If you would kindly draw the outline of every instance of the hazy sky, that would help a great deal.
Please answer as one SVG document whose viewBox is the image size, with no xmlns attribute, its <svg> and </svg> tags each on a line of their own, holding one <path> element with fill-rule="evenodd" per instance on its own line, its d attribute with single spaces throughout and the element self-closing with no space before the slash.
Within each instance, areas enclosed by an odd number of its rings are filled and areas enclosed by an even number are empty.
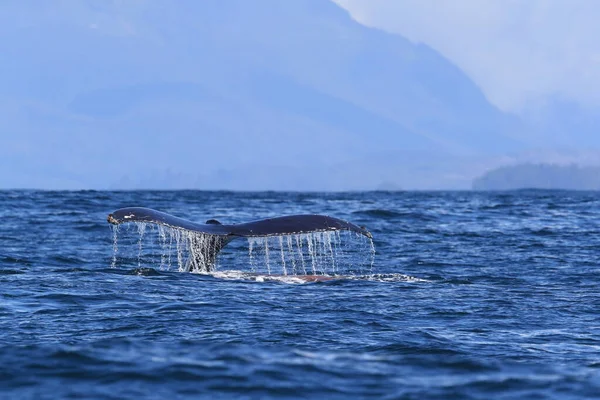
<svg viewBox="0 0 600 400">
<path fill-rule="evenodd" d="M 364 24 L 400 34 L 416 42 L 422 42 L 436 49 L 464 70 L 483 90 L 491 101 L 503 110 L 520 112 L 543 104 L 550 97 L 576 101 L 586 107 L 600 107 L 600 44 L 600 1 L 596 0 L 333 0 L 348 10 L 356 20 Z"/>
<path fill-rule="evenodd" d="M 355 190 L 385 188 L 424 189 L 470 188 L 471 180 L 491 168 L 517 162 L 535 162 L 600 164 L 600 39 L 600 0 L 91 0 L 14 0 L 0 2 L 0 96 L 0 188 L 86 189 L 91 188 L 186 188 L 256 190 Z"/>
</svg>

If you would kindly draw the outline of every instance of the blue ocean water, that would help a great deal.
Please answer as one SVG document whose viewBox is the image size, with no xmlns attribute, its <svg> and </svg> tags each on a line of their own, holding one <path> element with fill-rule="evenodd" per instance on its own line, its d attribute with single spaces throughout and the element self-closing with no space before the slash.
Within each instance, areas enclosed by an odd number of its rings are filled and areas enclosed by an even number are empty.
<svg viewBox="0 0 600 400">
<path fill-rule="evenodd" d="M 524 191 L 500 193 L 452 192 L 274 193 L 199 192 L 195 191 L 77 192 L 2 191 L 0 195 L 0 397 L 13 399 L 78 398 L 101 399 L 146 398 L 353 398 L 411 399 L 594 398 L 600 394 L 600 192 Z M 105 219 L 108 213 L 125 206 L 146 206 L 200 222 L 213 217 L 229 224 L 285 214 L 310 213 L 327 214 L 365 226 L 373 233 L 376 252 L 371 266 L 368 256 L 364 268 L 348 277 L 314 284 L 282 279 L 257 279 L 252 275 L 208 275 L 178 272 L 177 267 L 152 254 L 152 236 L 146 231 L 143 244 L 137 229 L 120 229 L 116 256 L 112 231 Z M 248 243 L 243 241 L 224 250 L 218 265 L 220 271 L 248 269 Z"/>
</svg>

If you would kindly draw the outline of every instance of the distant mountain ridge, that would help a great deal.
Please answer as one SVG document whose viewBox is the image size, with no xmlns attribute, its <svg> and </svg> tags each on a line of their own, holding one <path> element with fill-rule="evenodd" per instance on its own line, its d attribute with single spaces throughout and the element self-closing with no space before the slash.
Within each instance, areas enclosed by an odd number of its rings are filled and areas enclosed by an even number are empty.
<svg viewBox="0 0 600 400">
<path fill-rule="evenodd" d="M 203 0 L 142 0 L 135 2 L 81 0 L 44 5 L 32 0 L 0 3 L 0 52 L 12 62 L 0 64 L 0 131 L 3 138 L 0 166 L 12 172 L 0 177 L 0 187 L 79 188 L 136 187 L 175 187 L 217 189 L 277 189 L 320 190 L 371 189 L 388 182 L 406 188 L 466 187 L 484 161 L 526 149 L 528 144 L 519 139 L 527 128 L 517 117 L 498 111 L 463 72 L 427 46 L 414 44 L 402 37 L 359 25 L 339 6 L 327 0 Z"/>
</svg>

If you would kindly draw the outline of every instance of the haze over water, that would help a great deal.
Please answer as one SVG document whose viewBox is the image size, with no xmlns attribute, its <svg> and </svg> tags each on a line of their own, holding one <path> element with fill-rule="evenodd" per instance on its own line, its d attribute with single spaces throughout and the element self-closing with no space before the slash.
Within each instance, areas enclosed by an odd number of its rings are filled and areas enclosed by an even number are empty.
<svg viewBox="0 0 600 400">
<path fill-rule="evenodd" d="M 457 0 L 438 6 L 435 1 L 359 0 L 203 0 L 142 0 L 133 2 L 81 0 L 40 5 L 34 0 L 0 2 L 0 52 L 6 60 L 0 67 L 0 189 L 157 189 L 338 191 L 387 189 L 450 190 L 471 188 L 473 180 L 498 167 L 531 163 L 600 166 L 600 111 L 598 53 L 600 7 L 595 0 L 574 0 L 568 4 L 530 0 L 500 1 Z M 535 188 L 547 180 L 535 179 Z"/>
<path fill-rule="evenodd" d="M 488 193 L 466 192 L 252 193 L 180 191 L 176 192 L 69 192 L 0 191 L 0 279 L 2 301 L 0 305 L 0 398 L 56 398 L 79 397 L 98 399 L 137 398 L 457 398 L 591 398 L 600 390 L 598 262 L 600 198 L 599 192 L 529 191 Z M 147 206 L 200 222 L 213 217 L 227 224 L 278 215 L 318 212 L 366 226 L 373 233 L 376 252 L 371 275 L 311 284 L 277 280 L 261 282 L 244 275 L 215 276 L 185 273 L 159 266 L 161 261 L 144 256 L 138 266 L 137 230 L 121 230 L 120 257 L 112 268 L 113 236 L 105 217 L 110 211 L 130 205 Z M 219 270 L 240 269 L 248 262 L 247 241 L 223 249 Z"/>
</svg>

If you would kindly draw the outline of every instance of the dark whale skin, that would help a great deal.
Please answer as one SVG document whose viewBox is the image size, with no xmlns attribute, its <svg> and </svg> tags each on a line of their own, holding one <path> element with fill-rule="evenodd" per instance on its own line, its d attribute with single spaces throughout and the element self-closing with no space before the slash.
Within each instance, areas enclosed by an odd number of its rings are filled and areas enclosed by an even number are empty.
<svg viewBox="0 0 600 400">
<path fill-rule="evenodd" d="M 356 232 L 372 239 L 371 233 L 364 228 L 337 218 L 317 214 L 294 215 L 263 219 L 245 223 L 228 225 L 215 223 L 214 219 L 207 224 L 200 224 L 149 208 L 137 207 L 121 208 L 108 215 L 108 222 L 116 225 L 129 222 L 142 222 L 153 223 L 181 229 L 212 235 L 242 237 L 258 237 L 328 231 L 345 230 Z"/>
</svg>

